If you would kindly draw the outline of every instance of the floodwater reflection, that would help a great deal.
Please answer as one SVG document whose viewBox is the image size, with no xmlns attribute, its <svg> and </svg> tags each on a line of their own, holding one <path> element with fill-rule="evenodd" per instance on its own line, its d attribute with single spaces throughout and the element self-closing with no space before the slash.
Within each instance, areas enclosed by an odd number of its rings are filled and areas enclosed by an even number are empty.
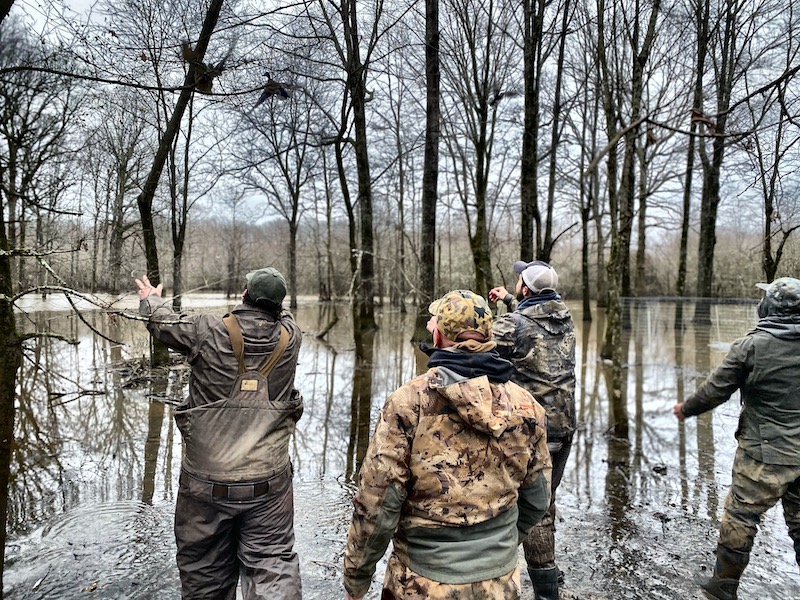
<svg viewBox="0 0 800 600">
<path fill-rule="evenodd" d="M 4 579 L 6 598 L 79 598 L 92 589 L 97 598 L 180 598 L 172 532 L 174 488 L 180 464 L 181 444 L 172 420 L 173 405 L 181 398 L 189 370 L 179 360 L 166 372 L 150 373 L 145 367 L 149 343 L 143 324 L 90 311 L 83 316 L 104 335 L 96 336 L 73 315 L 33 305 L 19 321 L 26 331 L 48 332 L 81 340 L 77 347 L 49 337 L 27 351 L 20 376 L 16 441 L 9 500 L 9 539 Z M 754 325 L 754 304 L 711 306 L 712 326 L 674 327 L 675 305 L 638 302 L 631 311 L 631 329 L 622 337 L 627 357 L 617 406 L 608 405 L 607 366 L 599 359 L 604 323 L 602 311 L 594 311 L 595 321 L 586 325 L 576 309 L 579 430 L 559 493 L 558 554 L 568 589 L 578 598 L 678 599 L 697 595 L 692 577 L 713 560 L 722 495 L 729 485 L 738 407 L 734 399 L 711 415 L 679 424 L 670 413 L 723 358 L 727 344 Z M 349 308 L 302 301 L 296 317 L 305 334 L 296 383 L 306 402 L 291 449 L 294 464 L 297 549 L 300 556 L 305 598 L 342 598 L 340 565 L 356 475 L 382 403 L 390 392 L 424 368 L 424 357 L 411 343 L 414 314 L 388 310 L 379 316 L 379 329 L 354 344 Z M 767 514 L 741 587 L 742 596 L 771 600 L 800 597 L 800 577 L 779 507 Z M 229 307 L 221 296 L 186 298 L 185 308 L 222 314 Z M 523 578 L 525 598 L 533 597 L 528 582 Z M 379 597 L 376 584 L 367 598 Z"/>
</svg>

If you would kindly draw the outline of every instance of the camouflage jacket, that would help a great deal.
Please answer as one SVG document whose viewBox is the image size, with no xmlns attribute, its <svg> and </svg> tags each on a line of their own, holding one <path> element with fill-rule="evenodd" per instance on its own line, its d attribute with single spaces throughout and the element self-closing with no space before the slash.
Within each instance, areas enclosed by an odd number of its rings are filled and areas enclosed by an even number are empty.
<svg viewBox="0 0 800 600">
<path fill-rule="evenodd" d="M 800 379 L 800 317 L 772 316 L 760 320 L 755 330 L 734 342 L 722 363 L 684 404 L 682 409 L 685 416 L 696 416 L 714 408 L 728 400 L 737 389 L 741 391 L 742 410 L 736 435 L 741 449 L 755 459 L 763 463 L 794 466 L 800 463 L 800 394 L 797 383 Z"/>
<path fill-rule="evenodd" d="M 355 510 L 348 536 L 344 560 L 345 589 L 356 598 L 366 594 L 377 563 L 393 538 L 394 554 L 413 571 L 436 581 L 453 584 L 487 580 L 506 574 L 517 566 L 517 545 L 549 507 L 551 463 L 546 443 L 544 410 L 527 392 L 512 382 L 492 383 L 485 375 L 467 379 L 444 367 L 434 367 L 396 390 L 385 403 L 360 472 L 359 489 L 353 501 Z"/>
<path fill-rule="evenodd" d="M 545 408 L 548 421 L 548 437 L 553 439 L 569 435 L 575 430 L 575 347 L 576 339 L 570 311 L 562 301 L 558 299 L 536 302 L 529 299 L 520 303 L 515 311 L 496 316 L 493 323 L 493 335 L 500 355 L 512 361 L 515 371 L 512 380 L 530 392 Z"/>
</svg>

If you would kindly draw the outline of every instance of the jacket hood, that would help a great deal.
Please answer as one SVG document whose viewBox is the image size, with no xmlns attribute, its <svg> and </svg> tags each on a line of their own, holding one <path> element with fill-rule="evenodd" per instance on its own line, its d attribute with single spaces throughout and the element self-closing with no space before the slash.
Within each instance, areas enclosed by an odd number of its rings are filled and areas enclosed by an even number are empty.
<svg viewBox="0 0 800 600">
<path fill-rule="evenodd" d="M 447 400 L 450 406 L 464 422 L 477 431 L 499 438 L 506 430 L 522 423 L 522 417 L 517 414 L 505 384 L 492 384 L 486 375 L 470 378 L 458 374 L 447 367 L 440 366 L 429 369 L 430 387 Z"/>
<path fill-rule="evenodd" d="M 520 318 L 524 318 L 534 322 L 541 327 L 554 335 L 561 335 L 564 331 L 573 327 L 571 313 L 566 305 L 558 298 L 549 300 L 542 302 L 528 302 L 528 299 L 519 304 L 516 309 L 512 314 Z"/>
<path fill-rule="evenodd" d="M 791 316 L 770 316 L 759 320 L 756 326 L 756 330 L 764 331 L 778 338 L 785 339 L 800 339 L 800 316 L 795 315 Z"/>
</svg>

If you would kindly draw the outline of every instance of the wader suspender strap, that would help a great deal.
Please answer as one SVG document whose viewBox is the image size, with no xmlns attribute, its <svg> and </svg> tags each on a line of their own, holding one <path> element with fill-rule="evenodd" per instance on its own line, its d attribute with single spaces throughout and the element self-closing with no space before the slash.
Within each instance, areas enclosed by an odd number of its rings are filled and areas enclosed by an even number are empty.
<svg viewBox="0 0 800 600">
<path fill-rule="evenodd" d="M 239 364 L 239 374 L 244 374 L 247 370 L 244 363 L 244 344 L 242 331 L 234 314 L 228 314 L 223 318 L 223 322 L 228 330 L 233 348 L 234 354 Z M 280 330 L 280 335 L 279 340 L 273 352 L 258 371 L 265 377 L 269 375 L 281 358 L 289 342 L 289 333 L 283 324 L 279 322 Z"/>
</svg>

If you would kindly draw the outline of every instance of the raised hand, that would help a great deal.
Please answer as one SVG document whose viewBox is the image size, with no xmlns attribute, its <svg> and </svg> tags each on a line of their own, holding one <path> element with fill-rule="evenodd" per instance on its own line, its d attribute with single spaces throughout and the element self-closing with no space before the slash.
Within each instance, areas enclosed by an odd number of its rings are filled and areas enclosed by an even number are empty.
<svg viewBox="0 0 800 600">
<path fill-rule="evenodd" d="M 161 296 L 163 289 L 163 284 L 159 283 L 157 287 L 152 286 L 147 276 L 146 275 L 139 279 L 135 279 L 135 282 L 138 288 L 138 294 L 141 299 L 145 299 L 151 295 Z"/>
</svg>

